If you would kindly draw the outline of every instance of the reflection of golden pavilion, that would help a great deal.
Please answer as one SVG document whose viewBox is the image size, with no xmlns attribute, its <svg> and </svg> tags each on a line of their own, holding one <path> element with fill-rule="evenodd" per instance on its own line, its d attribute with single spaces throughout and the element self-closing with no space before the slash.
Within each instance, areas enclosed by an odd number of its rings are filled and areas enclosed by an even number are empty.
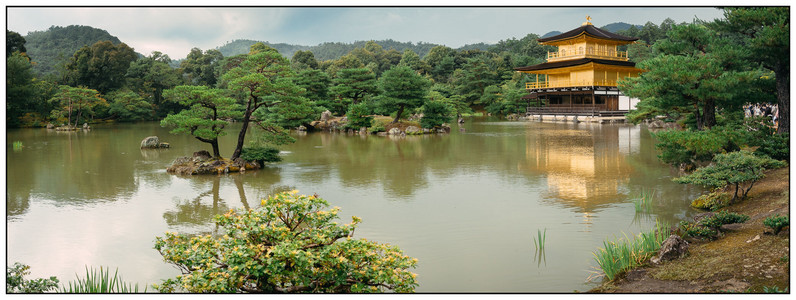
<svg viewBox="0 0 796 300">
<path fill-rule="evenodd" d="M 586 129 L 539 130 L 527 136 L 526 157 L 530 165 L 526 167 L 546 174 L 548 189 L 548 197 L 561 201 L 567 206 L 578 207 L 589 213 L 599 206 L 624 200 L 620 187 L 629 180 L 633 169 L 625 160 L 629 148 L 634 148 L 632 140 L 638 141 L 636 136 L 638 128 L 595 125 L 598 127 Z"/>
</svg>

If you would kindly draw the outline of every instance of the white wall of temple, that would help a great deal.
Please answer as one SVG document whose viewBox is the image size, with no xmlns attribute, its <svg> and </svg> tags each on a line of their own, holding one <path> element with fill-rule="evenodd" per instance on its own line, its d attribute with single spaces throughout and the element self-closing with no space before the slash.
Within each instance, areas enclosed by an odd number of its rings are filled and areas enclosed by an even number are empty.
<svg viewBox="0 0 796 300">
<path fill-rule="evenodd" d="M 639 99 L 635 98 L 631 98 L 627 96 L 623 95 L 619 95 L 619 105 L 618 109 L 621 110 L 632 110 L 636 108 L 636 106 L 640 101 Z"/>
</svg>

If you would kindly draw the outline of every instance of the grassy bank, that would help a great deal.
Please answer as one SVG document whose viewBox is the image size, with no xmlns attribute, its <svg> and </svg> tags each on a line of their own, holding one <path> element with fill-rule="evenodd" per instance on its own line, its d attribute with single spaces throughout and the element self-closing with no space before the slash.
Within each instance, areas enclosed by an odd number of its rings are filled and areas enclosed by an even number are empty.
<svg viewBox="0 0 796 300">
<path fill-rule="evenodd" d="M 634 269 L 611 281 L 604 282 L 601 286 L 590 291 L 596 293 L 706 293 L 743 292 L 760 293 L 790 290 L 789 265 L 789 246 L 790 228 L 787 227 L 777 235 L 771 234 L 771 229 L 762 224 L 765 219 L 776 214 L 789 216 L 789 168 L 766 171 L 766 178 L 757 183 L 747 198 L 724 209 L 728 211 L 747 215 L 751 217 L 749 221 L 739 224 L 726 225 L 722 228 L 725 235 L 714 241 L 693 242 L 686 257 L 654 266 L 647 264 Z"/>
</svg>

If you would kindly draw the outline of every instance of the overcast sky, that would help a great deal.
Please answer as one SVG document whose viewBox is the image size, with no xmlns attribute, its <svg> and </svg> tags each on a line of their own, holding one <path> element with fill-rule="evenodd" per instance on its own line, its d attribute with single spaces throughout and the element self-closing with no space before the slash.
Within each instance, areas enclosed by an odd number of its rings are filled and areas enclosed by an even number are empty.
<svg viewBox="0 0 796 300">
<path fill-rule="evenodd" d="M 668 17 L 678 22 L 692 22 L 695 18 L 710 20 L 723 17 L 720 10 L 709 7 L 428 7 L 232 7 L 225 8 L 209 7 L 93 7 L 7 7 L 7 29 L 25 35 L 32 31 L 45 31 L 51 26 L 86 25 L 105 30 L 140 53 L 148 55 L 153 51 L 160 51 L 175 59 L 184 58 L 193 46 L 205 50 L 218 47 L 236 39 L 245 39 L 312 46 L 325 42 L 347 42 L 389 39 L 404 42 L 423 42 L 441 44 L 454 48 L 479 42 L 492 43 L 511 38 L 521 38 L 530 33 L 542 35 L 551 31 L 566 31 L 580 26 L 589 14 L 594 25 L 599 27 L 610 23 L 619 22 L 642 25 L 649 21 L 658 25 Z M 25 2 L 16 5 L 30 5 Z"/>
</svg>

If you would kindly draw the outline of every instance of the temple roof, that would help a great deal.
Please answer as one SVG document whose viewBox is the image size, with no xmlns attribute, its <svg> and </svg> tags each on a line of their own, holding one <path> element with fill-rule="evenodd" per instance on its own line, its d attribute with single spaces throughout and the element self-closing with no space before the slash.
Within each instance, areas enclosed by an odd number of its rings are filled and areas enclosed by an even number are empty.
<svg viewBox="0 0 796 300">
<path fill-rule="evenodd" d="M 599 64 L 620 66 L 635 67 L 636 63 L 628 61 L 607 60 L 603 59 L 584 58 L 582 59 L 570 60 L 544 63 L 530 66 L 514 68 L 514 70 L 519 71 L 530 71 L 543 70 L 576 66 L 585 64 L 593 62 Z"/>
<path fill-rule="evenodd" d="M 564 33 L 551 37 L 538 39 L 537 41 L 541 43 L 567 39 L 575 37 L 585 32 L 587 34 L 598 38 L 631 42 L 639 39 L 637 38 L 629 37 L 616 34 L 600 29 L 590 24 L 588 24 Z"/>
</svg>

